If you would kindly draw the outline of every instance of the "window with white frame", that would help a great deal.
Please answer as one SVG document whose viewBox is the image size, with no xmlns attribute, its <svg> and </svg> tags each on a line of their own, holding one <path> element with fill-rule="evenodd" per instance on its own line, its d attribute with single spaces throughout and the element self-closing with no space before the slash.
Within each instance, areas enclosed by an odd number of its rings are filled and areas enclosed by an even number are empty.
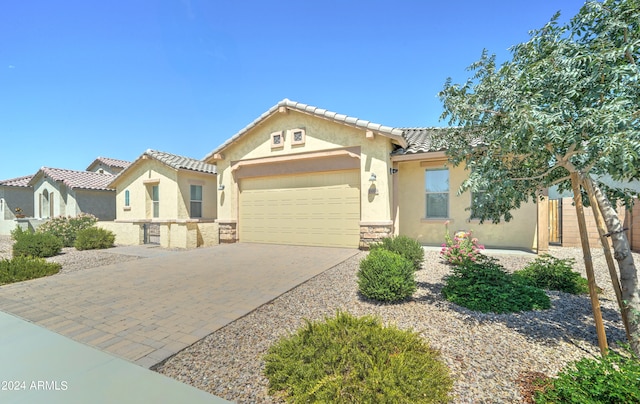
<svg viewBox="0 0 640 404">
<path fill-rule="evenodd" d="M 159 216 L 159 186 L 157 185 L 153 185 L 152 188 L 152 198 L 153 214 L 153 218 L 158 218 Z"/>
<path fill-rule="evenodd" d="M 291 145 L 304 145 L 306 140 L 306 138 L 305 129 L 301 128 L 295 128 L 297 129 L 293 129 L 289 130 L 289 136 L 291 140 Z"/>
<path fill-rule="evenodd" d="M 124 206 L 126 207 L 130 207 L 130 192 L 129 190 L 125 190 L 124 199 Z"/>
<path fill-rule="evenodd" d="M 284 136 L 283 131 L 277 131 L 270 134 L 271 142 L 271 147 L 272 149 L 284 147 Z"/>
<path fill-rule="evenodd" d="M 202 185 L 190 185 L 190 218 L 202 218 Z"/>
<path fill-rule="evenodd" d="M 425 216 L 428 219 L 445 218 L 449 218 L 449 173 L 448 169 L 443 168 L 441 169 L 425 169 L 425 199 L 426 203 Z"/>
</svg>

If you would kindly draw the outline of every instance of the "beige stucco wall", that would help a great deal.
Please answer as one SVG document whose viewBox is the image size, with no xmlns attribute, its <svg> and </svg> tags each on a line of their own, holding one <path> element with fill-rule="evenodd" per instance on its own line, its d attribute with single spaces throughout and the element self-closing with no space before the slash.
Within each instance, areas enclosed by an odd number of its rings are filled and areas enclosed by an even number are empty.
<svg viewBox="0 0 640 404">
<path fill-rule="evenodd" d="M 116 220 L 121 221 L 152 219 L 153 214 L 152 207 L 151 186 L 157 184 L 159 188 L 159 220 L 189 219 L 190 193 L 190 185 L 201 185 L 203 190 L 202 219 L 216 219 L 216 202 L 217 184 L 215 175 L 195 172 L 187 170 L 176 170 L 153 159 L 145 159 L 135 163 L 116 183 Z M 128 189 L 130 193 L 130 206 L 125 208 L 125 193 Z"/>
<path fill-rule="evenodd" d="M 487 222 L 480 224 L 478 220 L 469 220 L 470 211 L 465 209 L 471 205 L 471 197 L 469 191 L 457 197 L 457 191 L 468 174 L 463 167 L 449 167 L 449 218 L 445 219 L 425 219 L 426 212 L 425 181 L 425 169 L 430 168 L 446 167 L 444 161 L 433 162 L 427 168 L 419 161 L 399 162 L 398 173 L 394 174 L 399 182 L 399 214 L 398 221 L 400 234 L 414 238 L 427 245 L 439 245 L 444 242 L 445 227 L 444 222 L 449 219 L 449 228 L 451 234 L 459 230 L 471 230 L 480 243 L 490 247 L 530 249 L 536 248 L 537 238 L 537 206 L 534 202 L 526 204 L 516 211 L 512 211 L 513 219 L 509 222 L 502 222 L 498 224 Z"/>
<path fill-rule="evenodd" d="M 116 237 L 115 240 L 115 244 L 120 245 L 139 245 L 143 243 L 143 232 L 140 224 L 134 223 L 123 223 L 111 221 L 99 221 L 96 225 L 101 228 L 108 230 L 114 233 Z"/>
<path fill-rule="evenodd" d="M 391 220 L 390 194 L 392 190 L 389 173 L 389 154 L 392 148 L 391 139 L 376 134 L 373 139 L 367 139 L 364 130 L 355 128 L 298 112 L 290 110 L 286 113 L 276 113 L 262 122 L 222 151 L 225 159 L 217 161 L 212 160 L 208 163 L 216 163 L 218 167 L 218 182 L 224 186 L 224 190 L 218 192 L 218 216 L 222 221 L 237 220 L 238 190 L 230 169 L 231 162 L 248 159 L 283 156 L 293 154 L 308 153 L 347 147 L 360 146 L 361 150 L 360 163 L 361 189 L 361 222 L 378 222 Z M 306 141 L 304 145 L 292 145 L 287 130 L 304 128 L 306 133 Z M 271 149 L 271 133 L 282 130 L 285 137 L 283 148 Z M 369 194 L 371 173 L 375 173 L 377 177 L 376 186 L 378 195 Z"/>
<path fill-rule="evenodd" d="M 192 248 L 213 246 L 219 244 L 219 231 L 218 224 L 213 222 L 181 221 L 164 221 L 160 223 L 160 243 L 161 247 L 170 248 Z M 116 236 L 115 244 L 119 245 L 141 245 L 144 241 L 144 237 L 143 222 L 127 222 L 101 221 L 96 224 L 102 228 L 112 231 Z"/>
</svg>

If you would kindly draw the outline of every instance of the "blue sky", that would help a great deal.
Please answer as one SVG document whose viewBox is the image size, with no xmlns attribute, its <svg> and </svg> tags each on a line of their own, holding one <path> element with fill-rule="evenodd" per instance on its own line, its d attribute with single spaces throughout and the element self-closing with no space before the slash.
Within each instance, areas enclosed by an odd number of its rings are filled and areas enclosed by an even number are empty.
<svg viewBox="0 0 640 404">
<path fill-rule="evenodd" d="M 59 0 L 6 1 L 0 7 L 0 180 L 32 174 L 42 166 L 83 170 L 98 156 L 132 160 L 149 148 L 200 159 L 280 100 L 286 98 L 390 126 L 445 126 L 439 119 L 442 107 L 437 95 L 448 76 L 461 83 L 470 75 L 465 68 L 478 59 L 484 47 L 505 61 L 510 46 L 525 41 L 529 30 L 543 26 L 558 9 L 562 12 L 561 22 L 573 16 L 584 2 L 580 0 L 530 0 L 460 1 L 396 0 L 340 1 L 114 0 L 98 2 Z"/>
</svg>

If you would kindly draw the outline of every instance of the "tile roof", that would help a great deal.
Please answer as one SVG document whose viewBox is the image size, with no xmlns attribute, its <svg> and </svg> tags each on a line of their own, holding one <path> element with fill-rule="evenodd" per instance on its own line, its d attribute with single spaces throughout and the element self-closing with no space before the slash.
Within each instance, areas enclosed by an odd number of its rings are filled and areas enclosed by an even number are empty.
<svg viewBox="0 0 640 404">
<path fill-rule="evenodd" d="M 34 181 L 40 174 L 45 175 L 55 181 L 64 183 L 68 187 L 72 189 L 110 190 L 112 190 L 107 185 L 113 180 L 114 176 L 107 173 L 99 173 L 87 171 L 79 171 L 46 167 L 42 167 L 29 183 L 29 185 L 34 185 Z"/>
<path fill-rule="evenodd" d="M 143 154 L 149 156 L 175 169 L 183 169 L 200 172 L 211 174 L 217 174 L 217 166 L 212 164 L 205 163 L 204 161 L 160 151 L 149 149 Z"/>
<path fill-rule="evenodd" d="M 104 157 L 97 157 L 87 168 L 88 171 L 94 164 L 101 163 L 110 167 L 123 168 L 123 169 L 127 167 L 131 164 L 131 162 L 123 160 L 116 159 Z"/>
<path fill-rule="evenodd" d="M 115 176 L 112 176 L 108 186 L 114 188 L 116 183 L 120 178 L 124 177 L 131 167 L 133 167 L 137 162 L 147 158 L 152 158 L 164 164 L 177 170 L 181 169 L 217 175 L 217 166 L 213 164 L 208 164 L 203 161 L 170 153 L 147 149 L 144 153 L 137 158 L 133 163 Z"/>
<path fill-rule="evenodd" d="M 398 148 L 391 154 L 396 155 L 403 155 L 447 150 L 446 132 L 456 128 L 442 127 L 426 127 L 424 128 L 401 128 L 403 135 L 407 141 L 407 148 Z M 479 138 L 473 138 L 470 140 L 472 146 L 478 146 L 481 142 Z"/>
<path fill-rule="evenodd" d="M 29 182 L 33 177 L 33 175 L 27 175 L 29 176 L 25 176 L 4 180 L 0 181 L 0 185 L 7 186 L 23 187 L 27 187 L 29 186 Z"/>
<path fill-rule="evenodd" d="M 339 123 L 367 130 L 371 130 L 398 141 L 402 146 L 406 146 L 406 142 L 401 129 L 390 127 L 338 113 L 290 100 L 285 98 L 242 129 L 217 148 L 205 156 L 202 160 L 207 160 L 215 154 L 220 152 L 241 137 L 251 129 L 276 112 L 282 107 L 333 121 Z"/>
</svg>

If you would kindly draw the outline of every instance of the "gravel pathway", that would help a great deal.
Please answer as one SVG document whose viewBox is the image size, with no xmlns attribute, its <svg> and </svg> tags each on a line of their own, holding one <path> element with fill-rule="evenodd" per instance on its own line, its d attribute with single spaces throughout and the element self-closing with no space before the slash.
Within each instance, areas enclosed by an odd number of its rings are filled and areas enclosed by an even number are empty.
<svg viewBox="0 0 640 404">
<path fill-rule="evenodd" d="M 476 313 L 446 302 L 440 295 L 443 276 L 449 273 L 449 268 L 441 262 L 436 251 L 426 253 L 424 269 L 417 272 L 419 289 L 410 302 L 393 305 L 368 302 L 358 298 L 355 274 L 364 252 L 316 277 L 189 347 L 168 360 L 156 369 L 160 373 L 233 401 L 267 403 L 278 402 L 266 394 L 267 381 L 262 375 L 264 363 L 261 358 L 274 341 L 294 331 L 303 324 L 303 319 L 317 319 L 333 314 L 340 309 L 356 315 L 372 314 L 381 317 L 385 323 L 416 330 L 435 348 L 439 349 L 455 380 L 454 389 L 456 403 L 499 403 L 521 402 L 517 379 L 522 372 L 533 371 L 554 375 L 568 362 L 599 353 L 588 296 L 574 296 L 558 292 L 549 292 L 553 306 L 551 310 L 501 315 Z M 597 284 L 604 289 L 600 300 L 610 345 L 625 338 L 602 252 L 594 249 L 593 254 L 597 272 Z M 502 255 L 498 259 L 510 270 L 520 269 L 536 256 Z M 561 258 L 575 257 L 582 264 L 581 250 L 574 248 L 553 248 L 551 254 Z M 640 263 L 640 255 L 634 254 L 636 262 Z M 575 269 L 585 274 L 577 264 Z"/>
<path fill-rule="evenodd" d="M 238 402 L 274 403 L 278 401 L 267 395 L 267 381 L 262 375 L 263 365 L 262 357 L 273 342 L 299 328 L 306 319 L 317 319 L 335 314 L 336 310 L 345 310 L 356 315 L 374 314 L 386 323 L 418 331 L 435 348 L 439 349 L 455 380 L 454 391 L 456 403 L 499 403 L 521 402 L 517 379 L 524 372 L 531 371 L 554 375 L 568 362 L 587 356 L 597 356 L 599 351 L 588 296 L 574 296 L 558 292 L 549 292 L 553 306 L 551 310 L 500 315 L 476 313 L 446 302 L 440 295 L 444 276 L 449 273 L 449 267 L 441 262 L 437 251 L 427 251 L 424 268 L 416 273 L 419 287 L 411 301 L 400 304 L 378 304 L 360 299 L 357 293 L 356 274 L 359 262 L 367 253 L 362 252 L 199 341 L 157 367 L 158 372 L 224 398 Z M 602 251 L 593 249 L 597 285 L 603 289 L 600 302 L 610 345 L 614 348 L 616 341 L 626 340 Z M 63 254 L 47 259 L 63 264 L 62 273 L 140 258 L 101 251 L 79 251 L 65 247 Z M 573 267 L 585 277 L 581 250 L 577 248 L 551 248 L 551 254 L 560 258 L 575 258 L 578 263 Z M 510 254 L 497 256 L 502 264 L 510 270 L 520 269 L 536 256 Z M 7 236 L 0 236 L 0 259 L 11 257 L 11 239 Z M 640 254 L 634 254 L 635 263 L 640 264 Z"/>
</svg>

